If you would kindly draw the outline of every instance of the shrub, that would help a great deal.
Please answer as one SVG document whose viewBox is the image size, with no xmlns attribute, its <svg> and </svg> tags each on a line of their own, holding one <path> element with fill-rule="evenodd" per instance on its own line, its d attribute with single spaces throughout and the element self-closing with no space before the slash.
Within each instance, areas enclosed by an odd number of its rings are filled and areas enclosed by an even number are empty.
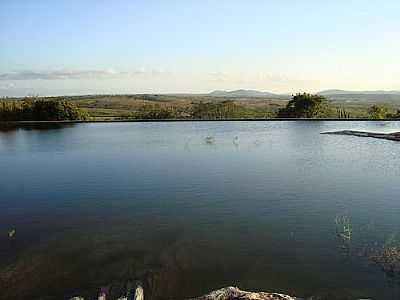
<svg viewBox="0 0 400 300">
<path fill-rule="evenodd" d="M 89 115 L 80 109 L 74 104 L 68 101 L 50 100 L 27 99 L 20 101 L 1 101 L 0 108 L 0 121 L 51 121 L 74 120 L 85 120 L 89 119 Z"/>
<path fill-rule="evenodd" d="M 370 118 L 375 119 L 383 119 L 387 117 L 388 112 L 386 107 L 381 105 L 373 105 L 368 109 L 368 113 L 370 117 Z"/>
<path fill-rule="evenodd" d="M 278 112 L 278 117 L 287 118 L 324 118 L 329 117 L 333 115 L 332 108 L 330 104 L 326 98 L 322 96 L 304 93 L 302 94 L 298 94 L 294 96 L 291 101 L 289 101 L 285 108 L 280 109 Z"/>
</svg>

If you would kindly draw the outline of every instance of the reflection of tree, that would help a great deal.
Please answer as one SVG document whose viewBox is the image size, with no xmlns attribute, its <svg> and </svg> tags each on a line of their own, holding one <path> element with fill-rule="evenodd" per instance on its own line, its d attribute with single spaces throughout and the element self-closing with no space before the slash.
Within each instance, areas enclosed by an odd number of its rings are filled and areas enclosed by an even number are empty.
<svg viewBox="0 0 400 300">
<path fill-rule="evenodd" d="M 49 122 L 43 123 L 31 123 L 33 122 L 27 123 L 1 123 L 0 121 L 0 133 L 14 132 L 19 129 L 24 130 L 42 130 L 44 131 L 49 130 L 60 129 L 69 128 L 75 126 L 75 124 L 73 123 L 47 123 Z"/>
</svg>

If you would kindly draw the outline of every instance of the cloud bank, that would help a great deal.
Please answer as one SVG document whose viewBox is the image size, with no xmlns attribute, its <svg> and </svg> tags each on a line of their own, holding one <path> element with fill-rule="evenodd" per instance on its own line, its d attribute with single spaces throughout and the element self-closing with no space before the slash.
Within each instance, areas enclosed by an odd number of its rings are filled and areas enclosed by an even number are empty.
<svg viewBox="0 0 400 300">
<path fill-rule="evenodd" d="M 6 72 L 0 73 L 0 96 L 22 96 L 30 94 L 49 95 L 128 93 L 205 93 L 215 90 L 228 90 L 243 89 L 266 90 L 275 93 L 290 93 L 294 91 L 312 91 L 321 89 L 318 81 L 307 79 L 302 76 L 289 76 L 285 74 L 272 72 L 253 72 L 201 70 L 192 70 L 188 71 L 176 70 L 172 71 L 159 68 L 139 68 L 130 70 L 100 69 L 59 69 L 39 70 L 35 69 L 12 72 Z"/>
<path fill-rule="evenodd" d="M 154 76 L 167 73 L 166 71 L 160 70 L 139 70 L 128 72 L 123 72 L 110 69 L 108 70 L 61 70 L 39 71 L 22 71 L 6 73 L 0 73 L 0 80 L 4 81 L 7 80 L 67 80 L 90 79 L 110 79 L 127 78 L 136 76 L 141 75 L 149 75 Z"/>
</svg>

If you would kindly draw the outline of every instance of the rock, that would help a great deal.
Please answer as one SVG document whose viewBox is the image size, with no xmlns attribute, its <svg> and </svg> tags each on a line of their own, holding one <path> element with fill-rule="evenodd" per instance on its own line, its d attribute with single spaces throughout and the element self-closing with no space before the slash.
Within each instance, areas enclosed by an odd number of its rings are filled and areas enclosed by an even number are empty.
<svg viewBox="0 0 400 300">
<path fill-rule="evenodd" d="M 138 285 L 135 292 L 134 299 L 135 300 L 144 300 L 144 293 L 143 289 L 141 285 Z"/>
<path fill-rule="evenodd" d="M 257 292 L 249 292 L 243 291 L 235 287 L 228 287 L 221 289 L 217 290 L 203 296 L 197 298 L 189 299 L 190 300 L 303 300 L 300 298 L 293 297 L 286 295 L 277 293 Z M 126 300 L 130 299 L 137 300 L 144 300 L 144 291 L 141 285 L 138 285 L 136 288 L 135 293 L 133 298 L 127 297 L 122 297 L 117 300 Z M 80 297 L 74 297 L 69 300 L 85 300 L 84 298 Z M 106 299 L 106 295 L 102 294 L 98 299 Z"/>
<path fill-rule="evenodd" d="M 98 298 L 98 300 L 106 300 L 106 295 L 107 294 L 101 293 Z"/>
<path fill-rule="evenodd" d="M 191 299 L 192 300 L 296 300 L 300 300 L 299 298 L 295 298 L 287 295 L 277 293 L 257 292 L 249 292 L 243 291 L 235 287 L 228 287 L 226 288 L 220 289 L 200 297 Z"/>
</svg>

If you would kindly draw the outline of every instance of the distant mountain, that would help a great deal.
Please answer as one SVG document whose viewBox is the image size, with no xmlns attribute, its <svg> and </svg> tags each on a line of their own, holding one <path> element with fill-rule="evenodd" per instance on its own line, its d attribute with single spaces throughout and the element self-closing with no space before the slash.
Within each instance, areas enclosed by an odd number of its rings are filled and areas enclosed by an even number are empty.
<svg viewBox="0 0 400 300">
<path fill-rule="evenodd" d="M 220 90 L 216 90 L 208 94 L 209 96 L 218 97 L 251 97 L 249 98 L 256 97 L 261 97 L 266 98 L 264 97 L 273 98 L 285 98 L 288 96 L 276 94 L 268 92 L 263 92 L 255 90 L 250 90 L 240 89 L 238 90 L 228 91 Z"/>
<path fill-rule="evenodd" d="M 325 90 L 318 93 L 317 94 L 325 96 L 334 95 L 400 95 L 400 91 L 386 91 L 382 90 L 370 91 L 350 91 L 335 89 L 331 89 L 329 90 Z"/>
<path fill-rule="evenodd" d="M 324 96 L 330 100 L 336 101 L 355 102 L 365 102 L 374 103 L 378 102 L 385 103 L 391 103 L 396 104 L 400 103 L 400 91 L 349 91 L 333 89 L 334 90 L 327 90 L 319 92 L 318 94 Z"/>
</svg>

